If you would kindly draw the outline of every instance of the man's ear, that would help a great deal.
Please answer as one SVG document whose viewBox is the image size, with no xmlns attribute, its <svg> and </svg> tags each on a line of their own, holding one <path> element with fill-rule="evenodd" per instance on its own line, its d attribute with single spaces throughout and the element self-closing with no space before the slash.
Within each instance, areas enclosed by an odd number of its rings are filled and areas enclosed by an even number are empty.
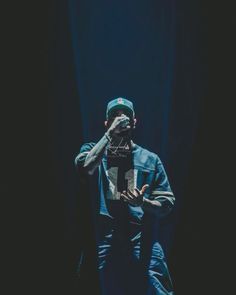
<svg viewBox="0 0 236 295">
<path fill-rule="evenodd" d="M 107 127 L 108 121 L 104 121 L 104 126 Z"/>
<path fill-rule="evenodd" d="M 133 128 L 136 128 L 137 119 L 135 118 L 133 119 L 134 125 L 133 123 Z"/>
</svg>

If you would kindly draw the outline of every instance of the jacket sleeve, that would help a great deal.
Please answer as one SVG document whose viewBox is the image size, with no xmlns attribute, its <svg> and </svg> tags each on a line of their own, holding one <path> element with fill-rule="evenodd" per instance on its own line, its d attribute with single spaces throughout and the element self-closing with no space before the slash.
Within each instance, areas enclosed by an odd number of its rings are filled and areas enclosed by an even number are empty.
<svg viewBox="0 0 236 295">
<path fill-rule="evenodd" d="M 149 197 L 151 200 L 155 200 L 159 201 L 162 205 L 161 207 L 157 209 L 158 213 L 157 211 L 158 216 L 162 217 L 166 215 L 171 211 L 173 207 L 175 202 L 175 198 L 170 186 L 166 172 L 162 163 L 160 159 L 158 157 L 156 167 L 156 171 L 154 183 Z"/>
</svg>

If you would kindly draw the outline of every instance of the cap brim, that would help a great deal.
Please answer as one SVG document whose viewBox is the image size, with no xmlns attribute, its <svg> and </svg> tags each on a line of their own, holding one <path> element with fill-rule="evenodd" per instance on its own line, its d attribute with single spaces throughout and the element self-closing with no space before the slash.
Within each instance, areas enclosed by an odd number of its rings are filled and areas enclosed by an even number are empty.
<svg viewBox="0 0 236 295">
<path fill-rule="evenodd" d="M 112 116 L 112 112 L 113 113 L 117 110 L 125 110 L 132 118 L 134 115 L 134 114 L 133 110 L 125 105 L 121 105 L 123 104 L 119 105 L 116 105 L 111 108 L 108 112 L 107 116 L 108 118 Z"/>
</svg>

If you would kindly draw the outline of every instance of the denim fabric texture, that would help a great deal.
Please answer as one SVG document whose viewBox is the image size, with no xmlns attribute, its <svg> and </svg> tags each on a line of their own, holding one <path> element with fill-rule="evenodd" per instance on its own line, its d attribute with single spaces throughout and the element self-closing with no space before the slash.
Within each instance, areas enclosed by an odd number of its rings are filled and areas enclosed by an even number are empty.
<svg viewBox="0 0 236 295">
<path fill-rule="evenodd" d="M 98 169 L 97 179 L 98 195 L 93 195 L 94 202 L 98 200 L 99 204 L 97 215 L 97 221 L 95 225 L 96 231 L 96 238 L 98 266 L 102 295 L 173 295 L 173 288 L 164 253 L 162 248 L 157 239 L 153 238 L 152 232 L 154 231 L 151 220 L 154 219 L 162 218 L 170 212 L 174 204 L 175 199 L 169 183 L 168 178 L 162 163 L 158 155 L 147 150 L 135 144 L 130 154 L 124 159 L 110 159 L 106 152 Z M 120 197 L 120 193 L 128 188 L 132 190 L 136 187 L 140 190 L 144 184 L 150 185 L 143 196 L 152 200 L 157 200 L 163 205 L 159 208 L 156 208 L 155 215 L 144 211 L 140 206 L 134 207 L 122 201 Z M 90 150 L 94 147 L 95 143 L 87 143 L 82 146 L 79 154 L 75 160 L 76 166 L 81 170 L 85 159 Z M 150 221 L 145 223 L 145 219 Z"/>
</svg>

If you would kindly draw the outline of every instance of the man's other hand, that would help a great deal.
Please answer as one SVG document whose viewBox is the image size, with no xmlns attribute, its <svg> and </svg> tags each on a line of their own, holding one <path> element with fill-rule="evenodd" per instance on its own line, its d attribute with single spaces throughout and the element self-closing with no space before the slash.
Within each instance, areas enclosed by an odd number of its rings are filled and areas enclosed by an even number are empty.
<svg viewBox="0 0 236 295">
<path fill-rule="evenodd" d="M 121 197 L 123 201 L 127 202 L 132 206 L 139 206 L 143 205 L 144 199 L 144 194 L 146 190 L 149 186 L 148 184 L 145 184 L 140 191 L 138 188 L 134 188 L 134 191 L 132 192 L 128 189 L 127 191 L 123 191 L 121 194 Z"/>
</svg>

